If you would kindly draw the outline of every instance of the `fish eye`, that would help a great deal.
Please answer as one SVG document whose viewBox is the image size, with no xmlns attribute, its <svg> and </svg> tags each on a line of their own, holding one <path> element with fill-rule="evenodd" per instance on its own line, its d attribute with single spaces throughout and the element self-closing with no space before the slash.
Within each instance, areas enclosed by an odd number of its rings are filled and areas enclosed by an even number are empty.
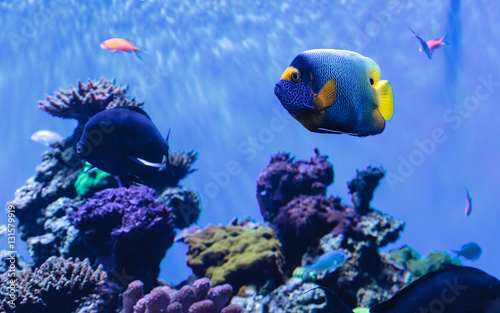
<svg viewBox="0 0 500 313">
<path fill-rule="evenodd" d="M 295 71 L 291 73 L 291 81 L 295 83 L 298 83 L 300 79 L 300 76 L 298 72 Z"/>
<path fill-rule="evenodd" d="M 374 86 L 372 85 L 374 85 L 374 81 L 373 78 L 370 77 L 370 85 Z"/>
</svg>

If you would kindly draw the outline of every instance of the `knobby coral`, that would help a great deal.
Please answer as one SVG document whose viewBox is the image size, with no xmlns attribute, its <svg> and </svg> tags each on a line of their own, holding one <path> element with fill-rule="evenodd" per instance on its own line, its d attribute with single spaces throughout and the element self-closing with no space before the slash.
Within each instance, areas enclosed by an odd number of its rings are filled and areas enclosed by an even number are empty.
<svg viewBox="0 0 500 313">
<path fill-rule="evenodd" d="M 257 228 L 247 230 L 240 226 L 222 226 L 210 225 L 205 229 L 188 235 L 182 239 L 189 246 L 187 262 L 197 276 L 210 278 L 213 284 L 229 283 L 238 290 L 243 284 L 254 284 L 259 286 L 281 282 L 283 274 L 284 259 L 281 250 L 281 246 L 271 228 Z"/>
<path fill-rule="evenodd" d="M 333 166 L 327 160 L 328 156 L 320 155 L 316 148 L 315 156 L 311 158 L 309 162 L 305 161 L 296 161 L 287 153 L 279 153 L 271 157 L 269 165 L 261 171 L 257 183 L 257 198 L 260 208 L 261 213 L 265 221 L 274 223 L 280 207 L 284 206 L 295 197 L 299 195 L 326 195 L 326 187 L 332 183 L 334 179 Z"/>
<path fill-rule="evenodd" d="M 141 280 L 145 283 L 148 290 L 157 284 L 156 280 L 159 273 L 159 265 L 169 247 L 173 244 L 174 234 L 171 210 L 164 205 L 157 202 L 154 190 L 145 186 L 132 186 L 128 188 L 111 188 L 98 192 L 81 206 L 75 208 L 71 218 L 89 249 L 91 249 L 98 263 L 102 263 L 106 271 L 110 273 L 115 271 L 119 273 L 124 272 L 131 276 Z"/>
<path fill-rule="evenodd" d="M 2 303 L 2 307 L 5 312 L 27 313 L 72 312 L 81 302 L 85 302 L 87 297 L 97 294 L 102 291 L 102 288 L 106 280 L 106 274 L 100 265 L 96 270 L 93 270 L 88 259 L 81 261 L 78 258 L 74 260 L 72 258 L 66 259 L 59 257 L 51 257 L 38 268 L 33 271 L 30 267 L 18 272 L 14 280 L 8 276 L 8 272 L 0 276 L 0 295 Z"/>
<path fill-rule="evenodd" d="M 244 313 L 243 309 L 237 305 L 226 305 L 231 297 L 233 290 L 232 285 L 226 284 L 212 287 L 209 278 L 202 278 L 193 282 L 193 284 L 183 286 L 179 291 L 166 286 L 156 287 L 148 294 L 144 296 L 143 285 L 141 281 L 134 281 L 130 283 L 127 289 L 123 294 L 123 308 L 122 313 L 160 313 L 160 312 L 173 313 Z"/>
<path fill-rule="evenodd" d="M 46 95 L 47 101 L 39 101 L 39 108 L 44 111 L 54 116 L 58 117 L 78 120 L 83 125 L 88 119 L 99 112 L 112 107 L 131 106 L 142 108 L 143 103 L 137 103 L 135 99 L 129 100 L 125 95 L 129 87 L 116 85 L 115 80 L 111 81 L 103 77 L 97 81 L 89 80 L 85 83 L 81 81 L 78 82 L 78 89 L 72 86 L 67 91 L 60 88 L 58 92 L 55 92 L 55 96 Z"/>
</svg>

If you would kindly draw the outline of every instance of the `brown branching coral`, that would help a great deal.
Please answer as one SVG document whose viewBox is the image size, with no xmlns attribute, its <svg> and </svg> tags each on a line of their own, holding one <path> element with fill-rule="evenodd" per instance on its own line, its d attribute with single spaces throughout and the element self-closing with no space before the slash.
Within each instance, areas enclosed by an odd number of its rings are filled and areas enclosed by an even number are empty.
<svg viewBox="0 0 500 313">
<path fill-rule="evenodd" d="M 69 90 L 64 90 L 61 88 L 56 92 L 54 96 L 46 95 L 47 101 L 39 101 L 39 108 L 53 116 L 77 120 L 84 123 L 91 117 L 99 112 L 113 107 L 132 106 L 142 108 L 143 103 L 137 103 L 135 99 L 129 100 L 125 95 L 128 90 L 128 86 L 121 86 L 116 84 L 115 80 L 111 81 L 104 77 L 97 81 L 89 80 L 85 83 L 81 81 L 78 82 L 78 88 L 71 86 Z"/>
</svg>

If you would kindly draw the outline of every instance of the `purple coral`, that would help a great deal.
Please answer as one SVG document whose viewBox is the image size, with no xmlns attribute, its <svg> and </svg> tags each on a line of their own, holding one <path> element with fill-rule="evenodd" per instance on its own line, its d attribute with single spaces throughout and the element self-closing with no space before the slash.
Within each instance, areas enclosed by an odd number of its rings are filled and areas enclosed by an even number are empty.
<svg viewBox="0 0 500 313">
<path fill-rule="evenodd" d="M 197 280 L 191 285 L 185 285 L 179 291 L 166 286 L 156 287 L 148 294 L 137 301 L 135 296 L 131 296 L 139 293 L 136 288 L 141 288 L 141 284 L 138 280 L 131 283 L 123 295 L 123 313 L 158 313 L 162 312 L 171 313 L 217 313 L 221 312 L 228 313 L 239 313 L 244 311 L 241 307 L 235 304 L 224 307 L 231 297 L 233 290 L 230 284 L 226 284 L 219 286 L 211 287 L 209 278 L 202 278 Z"/>
<path fill-rule="evenodd" d="M 356 229 L 359 218 L 354 208 L 342 205 L 339 198 L 329 197 L 325 197 L 321 195 L 313 196 L 308 196 L 300 195 L 280 209 L 273 227 L 283 247 L 285 258 L 287 264 L 300 264 L 301 257 L 306 251 L 309 246 L 317 245 L 321 237 L 329 233 L 336 234 L 344 233 L 347 230 Z"/>
<path fill-rule="evenodd" d="M 72 86 L 67 90 L 59 89 L 59 92 L 55 92 L 55 96 L 46 95 L 47 101 L 39 101 L 39 108 L 53 116 L 64 118 L 69 118 L 84 122 L 92 116 L 99 112 L 109 108 L 121 106 L 131 106 L 142 107 L 144 103 L 136 103 L 135 99 L 131 100 L 127 99 L 125 95 L 129 87 L 116 85 L 115 81 L 111 81 L 103 77 L 97 81 L 89 80 L 86 84 L 81 81 L 78 82 L 78 89 Z"/>
<path fill-rule="evenodd" d="M 146 290 L 150 290 L 156 283 L 156 279 L 159 273 L 159 265 L 169 247 L 173 244 L 174 234 L 171 210 L 164 205 L 157 203 L 154 190 L 144 186 L 132 186 L 128 188 L 111 188 L 98 192 L 72 213 L 72 219 L 86 244 L 93 252 L 98 262 L 103 264 L 105 270 L 109 273 L 114 272 L 125 273 L 143 281 L 145 285 Z"/>
<path fill-rule="evenodd" d="M 271 157 L 270 163 L 260 174 L 257 183 L 257 197 L 261 213 L 265 221 L 274 223 L 280 207 L 284 206 L 295 197 L 299 195 L 326 195 L 326 187 L 333 183 L 334 177 L 333 166 L 326 161 L 328 157 L 324 155 L 320 155 L 316 148 L 315 156 L 311 157 L 310 161 L 296 161 L 287 153 L 279 153 Z"/>
</svg>

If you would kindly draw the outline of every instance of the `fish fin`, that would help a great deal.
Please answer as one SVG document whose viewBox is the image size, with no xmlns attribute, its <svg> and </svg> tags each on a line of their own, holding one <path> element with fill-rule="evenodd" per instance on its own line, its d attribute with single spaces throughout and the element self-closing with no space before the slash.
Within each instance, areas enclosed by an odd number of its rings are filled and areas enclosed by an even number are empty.
<svg viewBox="0 0 500 313">
<path fill-rule="evenodd" d="M 122 106 L 120 107 L 116 107 L 119 108 L 126 109 L 134 111 L 141 114 L 145 116 L 149 119 L 151 120 L 150 116 L 142 109 L 138 107 L 132 106 Z"/>
<path fill-rule="evenodd" d="M 132 175 L 127 178 L 134 182 L 142 185 L 145 185 L 143 181 L 136 175 Z"/>
<path fill-rule="evenodd" d="M 159 168 L 165 168 L 165 165 L 161 163 L 158 163 L 150 162 L 146 160 L 136 157 L 129 155 L 127 155 L 128 158 L 133 161 L 139 164 L 150 167 Z"/>
<path fill-rule="evenodd" d="M 166 150 L 164 156 L 166 160 L 166 166 L 168 170 L 169 170 L 173 177 L 174 175 L 173 169 L 170 163 L 169 154 L 169 147 L 168 142 L 170 134 L 171 129 L 169 129 L 168 133 L 165 139 L 166 145 Z"/>
<path fill-rule="evenodd" d="M 142 60 L 138 52 L 138 50 L 133 50 L 133 52 L 137 57 L 141 62 Z"/>
<path fill-rule="evenodd" d="M 382 115 L 385 120 L 388 121 L 393 117 L 394 109 L 394 97 L 392 88 L 390 83 L 386 80 L 380 80 L 376 87 L 377 95 L 379 99 L 379 104 L 378 109 Z"/>
<path fill-rule="evenodd" d="M 335 80 L 333 78 L 328 81 L 327 81 L 318 94 L 314 95 L 314 105 L 315 105 L 317 109 L 321 111 L 330 106 L 332 106 L 336 99 L 337 90 L 337 86 Z"/>
<path fill-rule="evenodd" d="M 326 133 L 341 134 L 345 134 L 353 136 L 360 136 L 359 134 L 355 133 L 347 133 L 345 132 L 332 130 L 324 128 L 317 128 L 317 131 L 325 132 Z"/>
<path fill-rule="evenodd" d="M 85 171 L 85 173 L 90 173 L 96 171 L 98 168 L 94 166 L 91 166 L 90 168 Z"/>
</svg>

